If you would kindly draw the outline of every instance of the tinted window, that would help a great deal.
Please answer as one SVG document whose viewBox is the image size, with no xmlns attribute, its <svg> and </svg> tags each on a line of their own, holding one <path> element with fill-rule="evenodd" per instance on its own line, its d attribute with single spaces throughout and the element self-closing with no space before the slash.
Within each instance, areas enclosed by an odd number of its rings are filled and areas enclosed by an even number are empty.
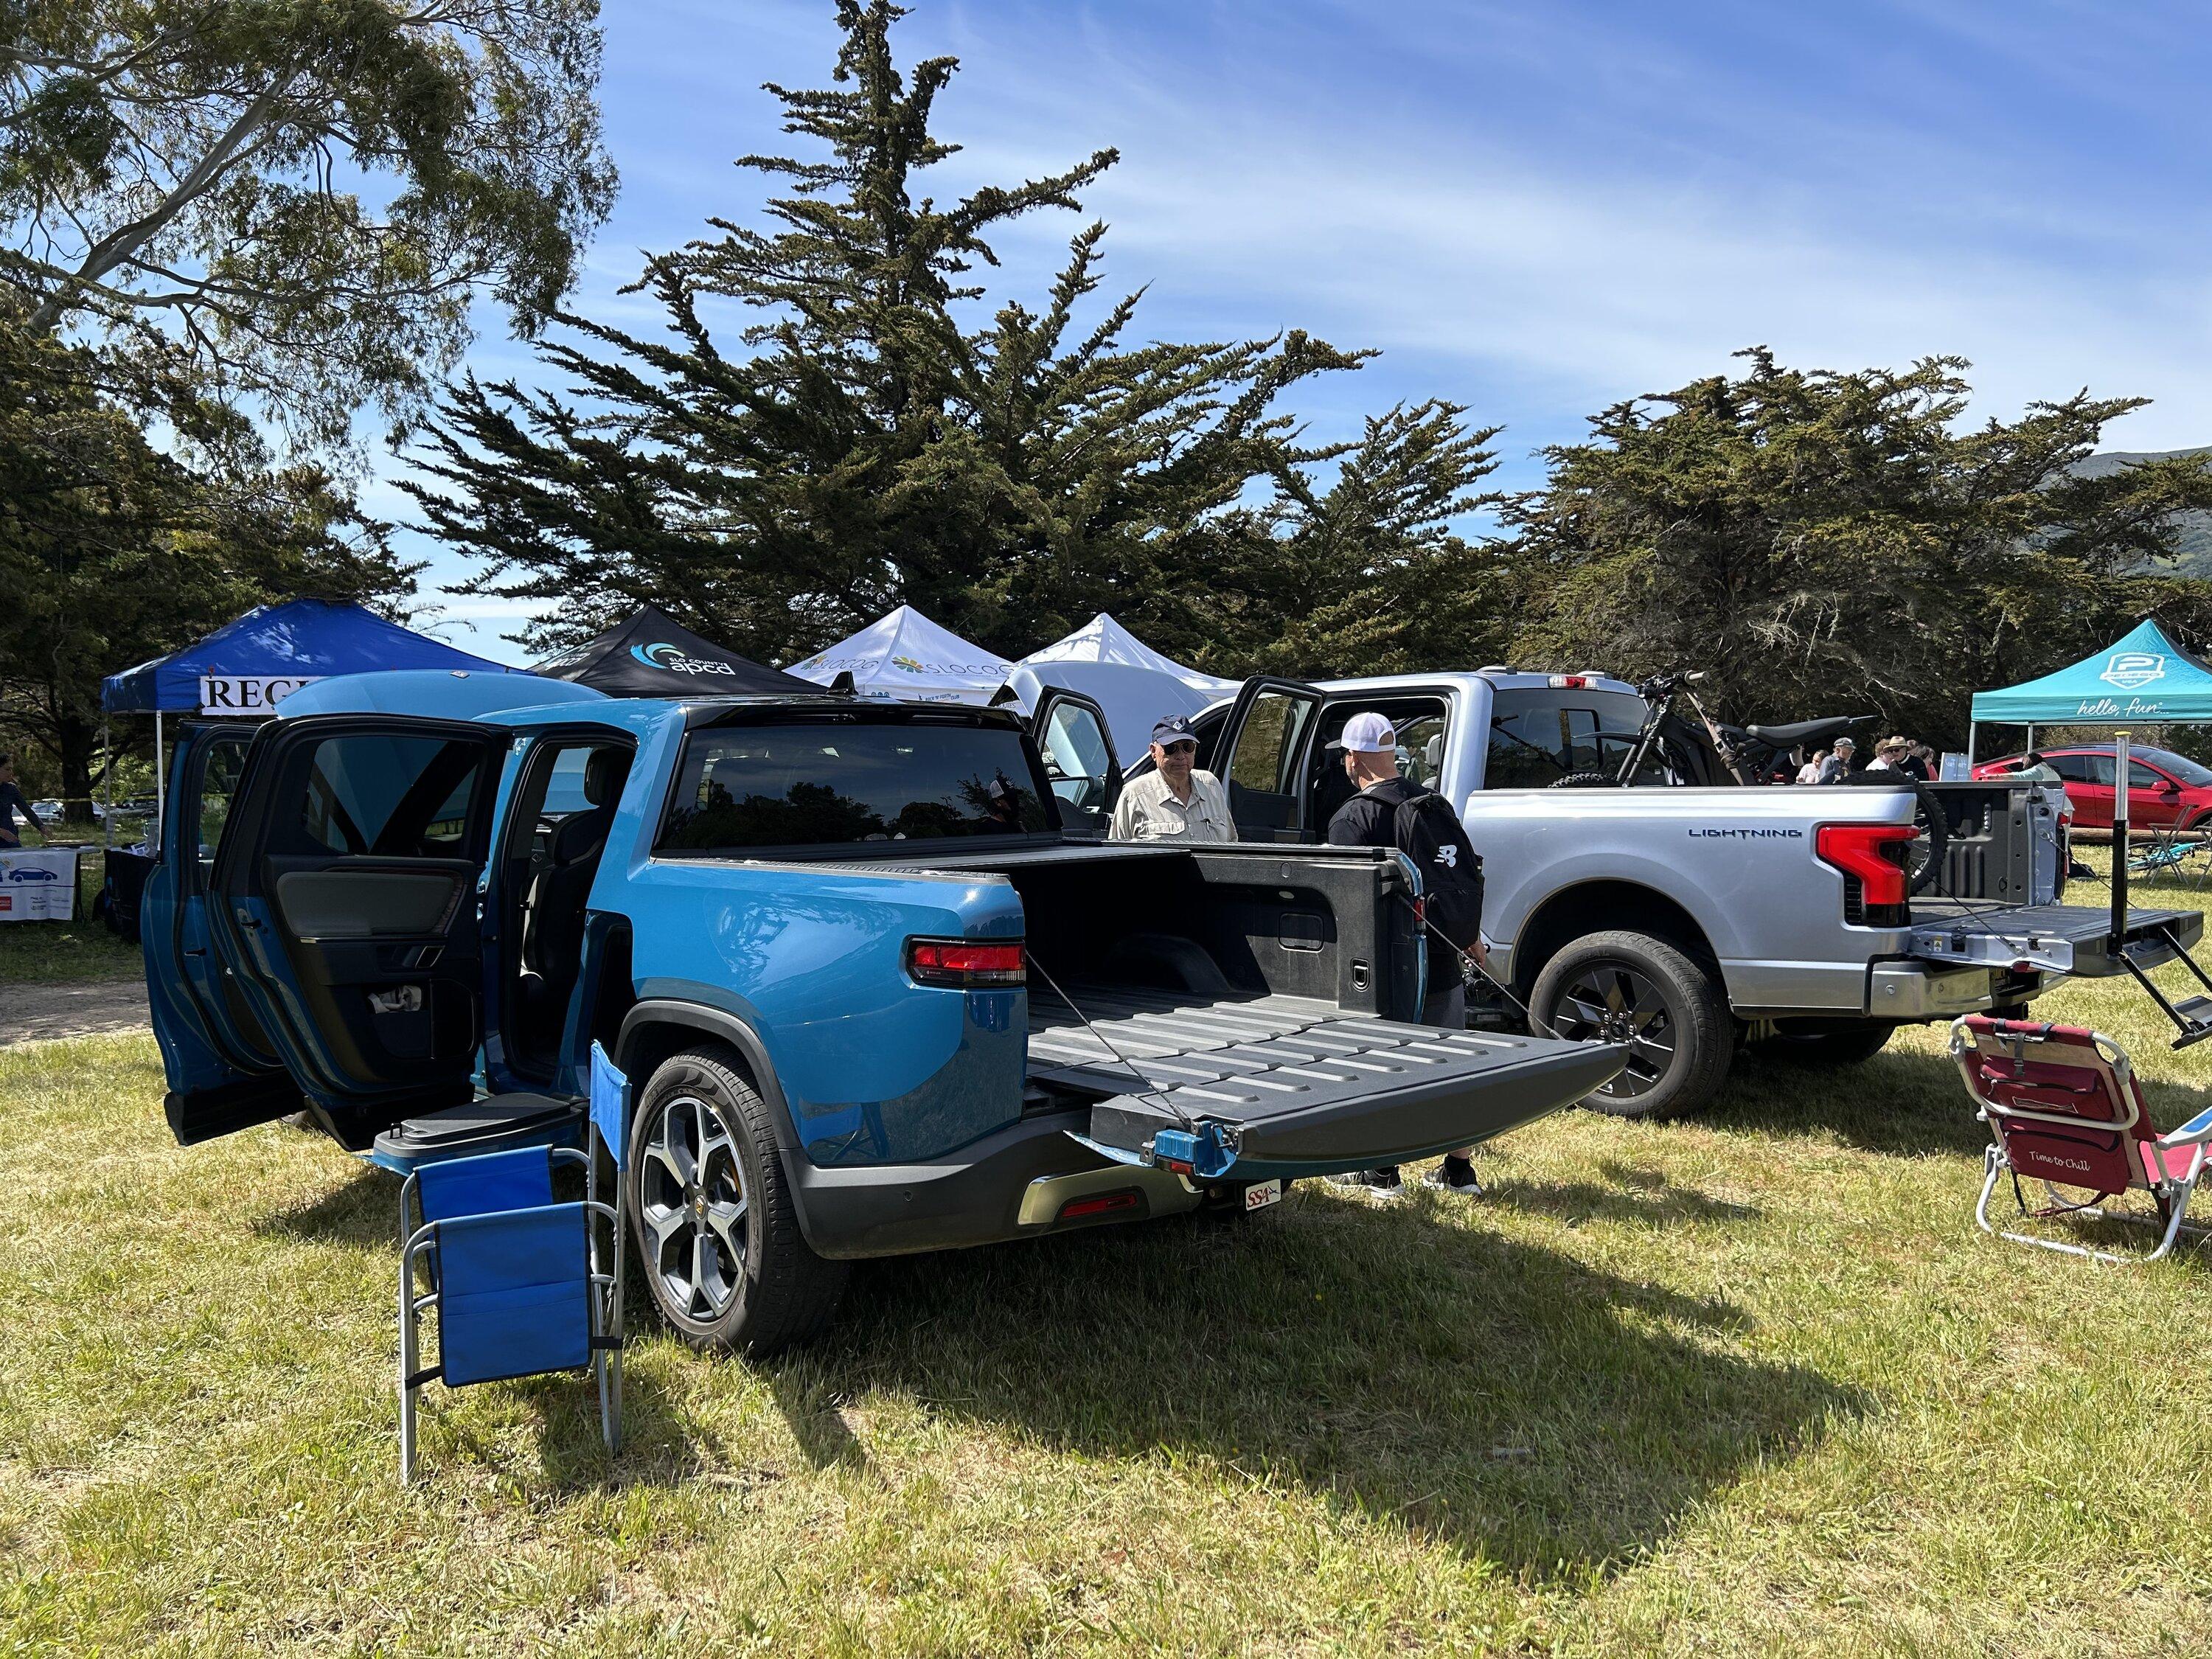
<svg viewBox="0 0 2212 1659">
<path fill-rule="evenodd" d="M 1006 728 L 921 723 L 823 723 L 730 726 L 694 733 L 688 740 L 659 844 L 662 850 L 704 851 L 751 848 L 814 846 L 1045 832 L 1053 828 L 1018 732 Z"/>
<path fill-rule="evenodd" d="M 270 850 L 396 857 L 458 857 L 465 854 L 468 817 L 480 783 L 484 750 L 474 742 L 423 737 L 362 733 L 328 738 L 316 744 L 309 754 L 295 836 L 279 839 Z"/>
<path fill-rule="evenodd" d="M 1633 693 L 1583 690 L 1503 690 L 1495 695 L 1485 777 L 1486 788 L 1542 787 L 1573 772 L 1617 769 L 1646 716 L 1645 706 Z"/>
<path fill-rule="evenodd" d="M 2046 763 L 2057 773 L 2061 779 L 2068 781 L 2087 782 L 2090 778 L 2089 756 L 2079 754 L 2067 754 L 2046 757 Z M 2023 759 L 2014 769 L 2024 769 L 2027 763 Z"/>
<path fill-rule="evenodd" d="M 2178 781 L 2190 787 L 2202 787 L 2212 783 L 2212 769 L 2188 757 L 2161 750 L 2147 749 L 2137 751 Z"/>
<path fill-rule="evenodd" d="M 2084 764 L 2084 781 L 2093 785 L 2111 787 L 2114 785 L 2116 774 L 2115 757 L 2110 754 L 2094 754 L 2079 757 Z"/>
<path fill-rule="evenodd" d="M 2130 763 L 2130 790 L 2156 789 L 2169 781 L 2164 775 L 2142 762 L 2131 757 Z"/>
<path fill-rule="evenodd" d="M 213 740 L 207 751 L 201 773 L 198 802 L 198 824 L 195 838 L 199 863 L 205 868 L 210 866 L 228 821 L 243 768 L 249 740 L 242 737 Z"/>
</svg>

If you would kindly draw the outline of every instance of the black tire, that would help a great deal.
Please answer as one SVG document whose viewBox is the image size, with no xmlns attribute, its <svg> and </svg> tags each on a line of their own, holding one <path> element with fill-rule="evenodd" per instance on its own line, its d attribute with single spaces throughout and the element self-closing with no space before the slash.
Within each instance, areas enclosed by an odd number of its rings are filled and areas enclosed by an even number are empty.
<svg viewBox="0 0 2212 1659">
<path fill-rule="evenodd" d="M 1565 1037 L 1601 1037 L 1607 1029 L 1634 1032 L 1637 1054 L 1621 1076 L 1582 1103 L 1593 1109 L 1630 1118 L 1663 1118 L 1693 1109 L 1712 1097 L 1726 1079 L 1733 1058 L 1734 1028 L 1724 995 L 1711 974 L 1676 945 L 1645 933 L 1620 930 L 1595 933 L 1574 940 L 1551 958 L 1538 975 L 1528 1004 L 1541 1030 Z M 1570 994 L 1601 987 L 1596 998 L 1581 994 L 1570 1008 Z"/>
<path fill-rule="evenodd" d="M 819 1257 L 805 1242 L 777 1152 L 769 1105 L 751 1085 L 734 1053 L 718 1045 L 681 1051 L 654 1070 L 641 1094 L 631 1131 L 625 1190 L 642 1282 L 662 1316 L 690 1345 L 763 1357 L 818 1334 L 834 1317 L 848 1278 L 848 1264 Z"/>
<path fill-rule="evenodd" d="M 1917 896 L 1937 885 L 1943 873 L 1948 836 L 1948 817 L 1940 799 L 1925 785 L 1903 773 L 1886 770 L 1851 774 L 1848 781 L 1855 786 L 1911 790 L 1917 799 L 1914 822 L 1922 830 L 1922 838 L 1908 855 L 1909 895 Z"/>
<path fill-rule="evenodd" d="M 1585 771 L 1569 774 L 1544 787 L 1550 789 L 1586 788 L 1618 787 L 1619 780 L 1614 775 L 1602 772 Z"/>
<path fill-rule="evenodd" d="M 1885 1021 L 1808 1019 L 1785 1022 L 1776 1034 L 1753 1045 L 1762 1058 L 1797 1064 L 1837 1066 L 1856 1065 L 1869 1060 L 1884 1048 L 1896 1028 L 1895 1023 Z"/>
</svg>

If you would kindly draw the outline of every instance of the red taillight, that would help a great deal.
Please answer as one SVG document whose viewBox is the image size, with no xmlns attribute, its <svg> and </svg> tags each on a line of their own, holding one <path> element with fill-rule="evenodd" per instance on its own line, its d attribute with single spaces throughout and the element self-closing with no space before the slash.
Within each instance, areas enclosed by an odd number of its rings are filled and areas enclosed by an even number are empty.
<svg viewBox="0 0 2212 1659">
<path fill-rule="evenodd" d="M 1092 1196 L 1073 1199 L 1061 1206 L 1057 1219 L 1066 1220 L 1132 1210 L 1139 1204 L 1139 1194 L 1132 1189 Z"/>
<path fill-rule="evenodd" d="M 1555 674 L 1548 677 L 1548 684 L 1551 689 L 1586 689 L 1589 684 L 1592 677 L 1578 674 Z"/>
<path fill-rule="evenodd" d="M 957 988 L 1018 985 L 1025 981 L 1024 947 L 1020 941 L 978 941 L 915 938 L 907 940 L 906 958 L 908 975 L 920 983 Z"/>
<path fill-rule="evenodd" d="M 1816 849 L 1820 860 L 1861 882 L 1864 903 L 1869 907 L 1903 904 L 1907 901 L 1908 880 L 1903 864 L 1905 848 L 1920 836 L 1917 828 L 1911 825 L 1848 824 L 1821 826 L 1816 833 Z"/>
</svg>

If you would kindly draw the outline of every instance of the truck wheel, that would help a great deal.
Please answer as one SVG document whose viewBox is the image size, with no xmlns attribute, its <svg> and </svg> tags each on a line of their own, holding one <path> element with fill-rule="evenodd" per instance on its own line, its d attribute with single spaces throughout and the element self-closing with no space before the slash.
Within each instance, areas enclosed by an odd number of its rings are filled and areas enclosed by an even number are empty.
<svg viewBox="0 0 2212 1659">
<path fill-rule="evenodd" d="M 1637 1118 L 1668 1117 L 1699 1106 L 1719 1090 L 1732 1060 L 1733 1030 L 1724 998 L 1711 976 L 1678 947 L 1657 938 L 1630 931 L 1605 931 L 1576 939 L 1550 959 L 1538 976 L 1528 1005 L 1543 1029 L 1563 1039 L 1625 1042 L 1632 1048 L 1628 1066 L 1612 1082 L 1584 1100 L 1583 1105 L 1615 1115 Z"/>
<path fill-rule="evenodd" d="M 1763 1058 L 1801 1064 L 1838 1066 L 1861 1064 L 1881 1050 L 1896 1029 L 1893 1022 L 1873 1020 L 1832 1021 L 1809 1018 L 1800 1021 L 1784 1021 L 1773 1036 L 1761 1039 L 1754 1047 Z"/>
<path fill-rule="evenodd" d="M 662 1315 L 693 1346 L 723 1348 L 762 1357 L 820 1333 L 833 1317 L 847 1279 L 847 1264 L 817 1256 L 802 1237 L 776 1147 L 768 1106 L 728 1049 L 704 1045 L 674 1055 L 653 1071 L 640 1098 L 631 1130 L 626 1192 L 644 1281 Z"/>
</svg>

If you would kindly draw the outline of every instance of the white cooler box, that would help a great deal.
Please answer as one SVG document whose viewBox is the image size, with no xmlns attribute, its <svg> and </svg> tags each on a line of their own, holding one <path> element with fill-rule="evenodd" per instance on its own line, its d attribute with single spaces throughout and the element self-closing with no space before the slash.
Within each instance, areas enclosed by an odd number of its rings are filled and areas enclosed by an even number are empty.
<svg viewBox="0 0 2212 1659">
<path fill-rule="evenodd" d="M 0 851 L 0 923 L 29 921 L 68 921 L 73 918 L 76 893 L 77 852 L 73 848 Z"/>
</svg>

